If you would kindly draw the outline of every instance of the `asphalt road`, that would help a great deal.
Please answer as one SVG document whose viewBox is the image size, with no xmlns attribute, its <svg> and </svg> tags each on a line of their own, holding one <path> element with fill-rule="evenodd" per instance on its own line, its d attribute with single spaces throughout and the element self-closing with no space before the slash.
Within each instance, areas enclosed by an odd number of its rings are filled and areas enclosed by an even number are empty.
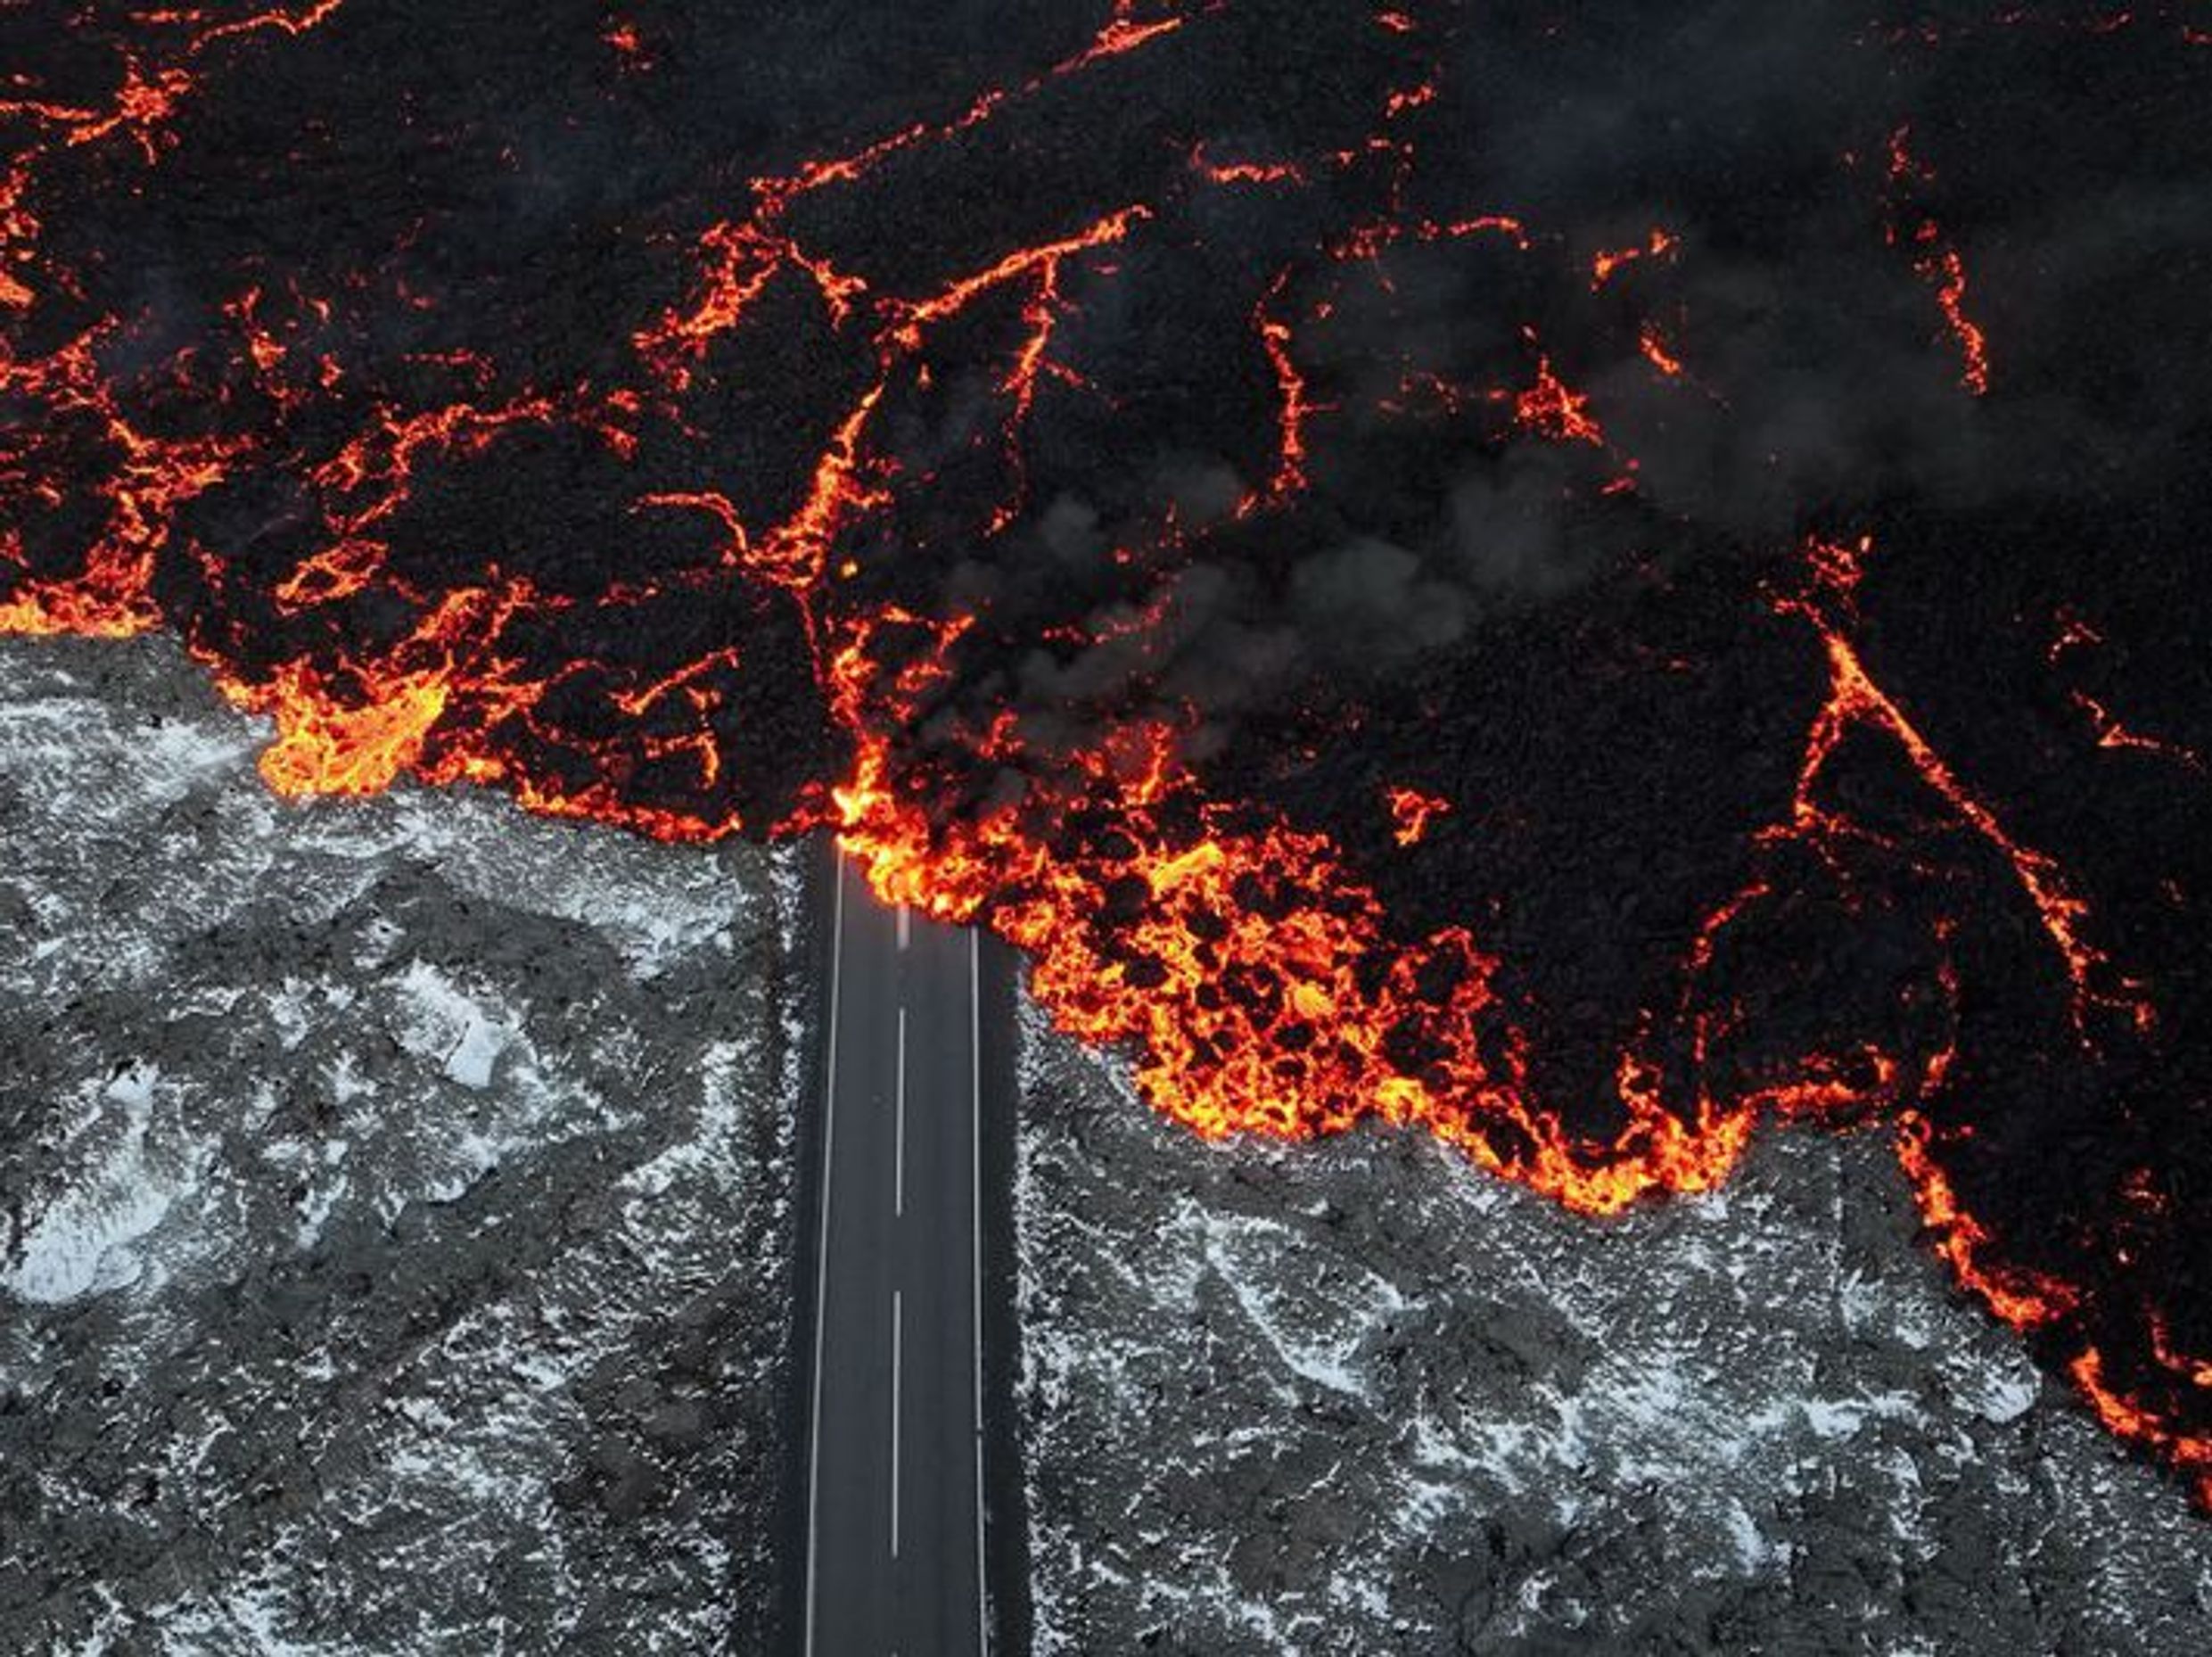
<svg viewBox="0 0 2212 1657">
<path fill-rule="evenodd" d="M 977 1657 L 989 1647 L 985 1571 L 983 1248 L 978 1170 L 983 1155 L 983 960 L 977 935 L 936 927 L 877 905 L 843 859 L 836 869 L 820 1160 L 808 1469 L 805 1651 L 807 1657 Z"/>
</svg>

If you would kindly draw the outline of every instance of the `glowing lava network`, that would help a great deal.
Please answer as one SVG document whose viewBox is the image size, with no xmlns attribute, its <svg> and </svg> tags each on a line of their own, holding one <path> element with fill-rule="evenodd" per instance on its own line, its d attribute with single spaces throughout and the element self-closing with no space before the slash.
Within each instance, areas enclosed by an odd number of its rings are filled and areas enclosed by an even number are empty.
<svg viewBox="0 0 2212 1657">
<path fill-rule="evenodd" d="M 62 22 L 1 6 L 0 631 L 111 636 L 171 629 L 238 704 L 274 721 L 263 775 L 295 796 L 466 781 L 674 840 L 834 828 L 884 896 L 991 926 L 1029 953 L 1035 992 L 1067 1030 L 1130 1048 L 1151 1101 L 1206 1136 L 1417 1124 L 1492 1172 L 1592 1215 L 1722 1182 L 1769 1118 L 1891 1134 L 1934 1249 L 2114 1428 L 2212 1493 L 2212 1007 L 2206 967 L 2207 485 L 2211 50 L 2187 7 L 1920 6 L 1882 21 L 1830 7 L 1333 5 L 1180 0 L 1009 8 L 418 5 L 383 0 L 144 8 L 90 0 Z"/>
</svg>

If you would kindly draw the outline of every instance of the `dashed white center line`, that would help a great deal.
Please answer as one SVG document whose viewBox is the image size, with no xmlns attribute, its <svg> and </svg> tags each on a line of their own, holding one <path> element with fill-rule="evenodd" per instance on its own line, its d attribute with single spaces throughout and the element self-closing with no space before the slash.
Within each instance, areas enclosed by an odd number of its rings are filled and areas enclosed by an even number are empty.
<svg viewBox="0 0 2212 1657">
<path fill-rule="evenodd" d="M 889 1529 L 891 1556 L 895 1560 L 900 1554 L 900 1461 L 902 1344 L 902 1301 L 900 1290 L 893 1289 L 892 1301 L 892 1367 Z"/>
<path fill-rule="evenodd" d="M 910 907 L 901 903 L 896 911 L 896 937 L 897 948 L 902 952 L 909 948 L 910 941 Z"/>
<path fill-rule="evenodd" d="M 894 1216 L 903 1217 L 903 1154 L 905 1134 L 905 1099 L 906 1095 L 907 1011 L 902 1005 L 897 1012 L 896 1048 L 894 1069 Z"/>
</svg>

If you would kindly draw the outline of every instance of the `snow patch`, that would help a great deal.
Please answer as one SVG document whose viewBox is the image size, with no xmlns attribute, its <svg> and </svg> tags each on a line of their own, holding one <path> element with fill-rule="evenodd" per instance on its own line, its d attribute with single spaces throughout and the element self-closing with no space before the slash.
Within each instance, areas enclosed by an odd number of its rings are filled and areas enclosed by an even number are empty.
<svg viewBox="0 0 2212 1657">
<path fill-rule="evenodd" d="M 436 968 L 419 960 L 409 962 L 399 986 L 412 1015 L 395 1034 L 402 1045 L 421 1057 L 436 1060 L 451 1081 L 481 1092 L 490 1085 L 494 1066 L 519 1033 L 519 1023 L 495 1014 Z"/>
<path fill-rule="evenodd" d="M 179 1199 L 198 1185 L 198 1169 L 191 1162 L 155 1155 L 148 1144 L 160 1071 L 153 1064 L 139 1063 L 127 1068 L 99 1091 L 92 1109 L 93 1120 L 72 1137 L 100 1140 L 82 1174 L 28 1227 L 18 1246 L 18 1259 L 0 1281 L 21 1300 L 57 1305 L 136 1283 L 146 1267 L 140 1243 L 160 1228 Z"/>
</svg>

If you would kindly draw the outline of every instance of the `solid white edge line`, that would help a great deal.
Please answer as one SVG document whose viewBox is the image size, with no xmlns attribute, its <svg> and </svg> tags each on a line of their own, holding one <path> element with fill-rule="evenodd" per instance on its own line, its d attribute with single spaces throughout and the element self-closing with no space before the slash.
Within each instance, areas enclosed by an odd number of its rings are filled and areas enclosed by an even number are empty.
<svg viewBox="0 0 2212 1657">
<path fill-rule="evenodd" d="M 902 1299 L 900 1290 L 893 1289 L 892 1301 L 892 1357 L 890 1481 L 890 1553 L 894 1561 L 900 1557 L 900 1487 L 902 1339 Z"/>
<path fill-rule="evenodd" d="M 971 1062 L 971 1231 L 974 1433 L 977 1628 L 979 1657 L 988 1657 L 988 1619 L 984 1544 L 983 1438 L 982 1348 L 980 1142 L 981 1137 L 980 1059 L 980 933 L 971 927 L 969 959 Z"/>
<path fill-rule="evenodd" d="M 837 850 L 834 865 L 832 979 L 826 1043 L 824 1141 L 818 1252 L 817 1323 L 814 1335 L 808 1502 L 808 1541 L 803 1650 L 808 1657 L 815 1652 L 817 1576 L 818 1564 L 818 1476 L 820 1445 L 821 1399 L 831 1186 L 833 1166 L 837 1030 L 840 1007 L 844 873 L 843 850 Z"/>
<path fill-rule="evenodd" d="M 903 1217 L 903 1182 L 906 1102 L 907 1012 L 903 1005 L 897 1010 L 897 1040 L 894 1076 L 894 1217 Z"/>
</svg>

